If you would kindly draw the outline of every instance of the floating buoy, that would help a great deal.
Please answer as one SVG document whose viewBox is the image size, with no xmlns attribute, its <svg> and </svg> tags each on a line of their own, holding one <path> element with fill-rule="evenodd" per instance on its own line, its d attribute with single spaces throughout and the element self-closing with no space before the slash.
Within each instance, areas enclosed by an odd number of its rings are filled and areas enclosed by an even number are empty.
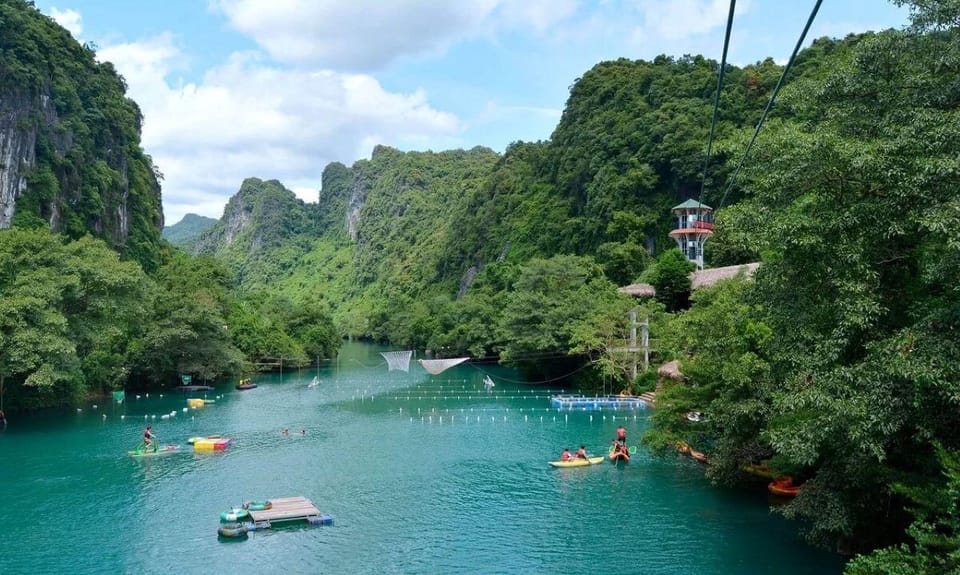
<svg viewBox="0 0 960 575">
<path fill-rule="evenodd" d="M 92 408 L 96 410 L 97 408 L 98 410 L 98 406 L 97 404 L 93 404 Z"/>
</svg>

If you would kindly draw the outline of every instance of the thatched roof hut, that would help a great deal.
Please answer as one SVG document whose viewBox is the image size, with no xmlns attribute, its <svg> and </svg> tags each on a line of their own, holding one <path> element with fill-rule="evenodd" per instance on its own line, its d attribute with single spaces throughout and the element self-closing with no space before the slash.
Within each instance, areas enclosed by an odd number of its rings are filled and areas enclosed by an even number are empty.
<svg viewBox="0 0 960 575">
<path fill-rule="evenodd" d="M 658 376 L 667 378 L 679 381 L 683 379 L 683 375 L 680 370 L 678 360 L 674 360 L 660 366 L 658 370 Z"/>
<path fill-rule="evenodd" d="M 695 289 L 712 286 L 722 280 L 734 278 L 742 273 L 746 279 L 752 278 L 760 264 L 757 262 L 748 264 L 729 266 L 701 270 L 691 273 L 691 289 Z"/>
<path fill-rule="evenodd" d="M 728 266 L 695 271 L 690 273 L 691 290 L 712 286 L 722 280 L 734 278 L 742 273 L 746 279 L 751 279 L 760 265 L 758 262 L 740 265 Z M 650 298 L 655 297 L 656 291 L 654 286 L 644 283 L 638 283 L 618 288 L 620 293 L 637 298 Z"/>
<path fill-rule="evenodd" d="M 623 294 L 638 298 L 650 298 L 655 296 L 655 289 L 652 285 L 644 283 L 637 284 L 630 284 L 630 285 L 618 288 L 618 291 Z"/>
</svg>

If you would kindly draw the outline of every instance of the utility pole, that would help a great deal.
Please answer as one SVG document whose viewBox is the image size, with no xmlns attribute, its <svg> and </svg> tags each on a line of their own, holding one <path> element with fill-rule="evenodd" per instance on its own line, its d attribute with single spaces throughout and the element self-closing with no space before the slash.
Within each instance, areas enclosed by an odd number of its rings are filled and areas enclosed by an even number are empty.
<svg viewBox="0 0 960 575">
<path fill-rule="evenodd" d="M 632 355 L 633 359 L 631 364 L 630 379 L 631 384 L 636 380 L 637 374 L 637 357 L 636 353 L 637 343 L 637 311 L 632 309 L 629 313 L 630 333 L 629 348 L 633 351 Z M 644 338 L 646 338 L 646 328 L 643 331 Z"/>
<path fill-rule="evenodd" d="M 649 345 L 649 316 L 647 316 L 641 324 L 641 343 L 644 353 L 644 371 L 649 370 L 649 354 L 650 350 Z M 636 377 L 635 370 L 636 372 L 636 360 L 634 363 L 634 377 Z M 635 314 L 634 316 L 634 322 L 635 320 Z M 635 327 L 633 331 L 635 332 Z"/>
</svg>

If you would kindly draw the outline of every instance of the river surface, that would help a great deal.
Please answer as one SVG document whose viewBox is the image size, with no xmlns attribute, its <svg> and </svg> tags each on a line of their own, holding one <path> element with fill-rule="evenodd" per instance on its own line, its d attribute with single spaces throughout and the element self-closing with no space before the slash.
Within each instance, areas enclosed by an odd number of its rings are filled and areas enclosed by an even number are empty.
<svg viewBox="0 0 960 575">
<path fill-rule="evenodd" d="M 409 373 L 389 370 L 374 346 L 346 343 L 337 361 L 325 368 L 254 377 L 258 389 L 237 392 L 229 381 L 204 395 L 216 402 L 184 413 L 185 395 L 174 391 L 137 398 L 131 392 L 124 404 L 84 405 L 81 411 L 13 419 L 0 438 L 0 574 L 65 573 L 412 573 L 811 574 L 841 573 L 842 560 L 800 542 L 796 525 L 771 514 L 765 490 L 724 490 L 708 485 L 701 466 L 689 458 L 656 457 L 641 447 L 629 463 L 557 470 L 546 465 L 565 448 L 585 444 L 590 452 L 604 453 L 619 424 L 626 425 L 631 445 L 648 425 L 649 411 L 559 412 L 549 406 L 550 389 L 515 382 L 516 373 L 493 366 L 462 365 L 433 377 L 412 361 Z M 252 533 L 246 540 L 218 540 L 219 513 L 243 501 L 303 495 L 335 519 L 332 526 L 295 525 Z M 154 458 L 130 458 L 126 452 L 137 444 L 148 421 L 163 443 L 180 444 L 182 451 Z M 196 453 L 186 442 L 190 436 L 224 433 L 235 441 L 226 452 Z M 491 394 L 485 391 L 481 379 L 488 372 L 497 383 Z M 321 384 L 306 387 L 316 374 Z"/>
</svg>

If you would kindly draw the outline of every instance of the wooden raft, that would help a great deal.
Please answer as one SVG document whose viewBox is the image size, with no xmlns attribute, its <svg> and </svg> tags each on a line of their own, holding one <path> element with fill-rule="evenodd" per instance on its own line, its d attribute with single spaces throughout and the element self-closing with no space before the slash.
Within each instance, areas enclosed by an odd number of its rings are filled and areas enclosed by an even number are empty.
<svg viewBox="0 0 960 575">
<path fill-rule="evenodd" d="M 311 517 L 320 518 L 321 513 L 312 501 L 304 497 L 289 497 L 285 498 L 273 498 L 269 499 L 272 505 L 271 509 L 259 511 L 249 511 L 250 515 L 254 522 L 266 521 L 271 522 L 294 520 L 307 520 Z"/>
</svg>

